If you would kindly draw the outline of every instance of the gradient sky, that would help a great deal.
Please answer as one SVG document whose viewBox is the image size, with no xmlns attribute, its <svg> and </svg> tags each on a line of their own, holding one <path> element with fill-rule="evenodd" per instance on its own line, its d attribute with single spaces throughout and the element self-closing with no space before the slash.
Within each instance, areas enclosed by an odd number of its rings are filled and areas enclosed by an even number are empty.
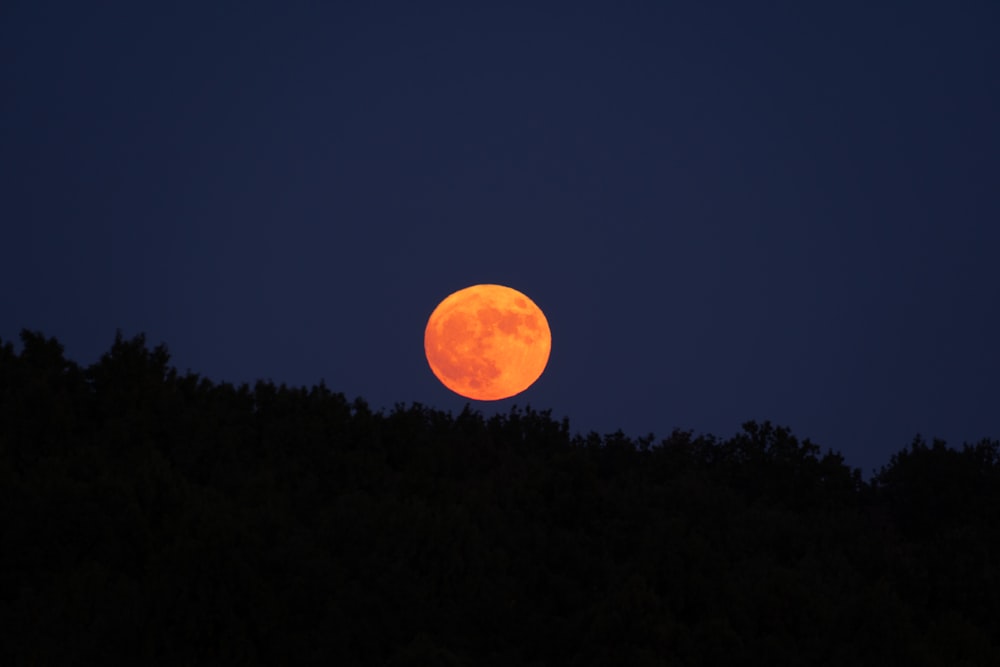
<svg viewBox="0 0 1000 667">
<path fill-rule="evenodd" d="M 545 310 L 555 338 L 548 369 L 534 387 L 514 399 L 474 405 L 488 415 L 517 403 L 569 417 L 572 430 L 667 435 L 675 427 L 728 437 L 746 420 L 770 420 L 835 451 L 868 474 L 919 433 L 955 444 L 1000 434 L 1000 2 L 980 2 L 454 2 L 58 2 L 6 0 L 0 13 L 0 337 L 12 341 L 23 327 L 59 338 L 70 358 L 87 365 L 109 348 L 117 330 L 168 345 L 175 366 L 216 380 L 326 385 L 378 408 L 414 402 L 458 412 L 467 402 L 438 384 L 422 355 L 425 320 L 443 296 L 473 283 L 502 283 L 523 291 Z"/>
</svg>

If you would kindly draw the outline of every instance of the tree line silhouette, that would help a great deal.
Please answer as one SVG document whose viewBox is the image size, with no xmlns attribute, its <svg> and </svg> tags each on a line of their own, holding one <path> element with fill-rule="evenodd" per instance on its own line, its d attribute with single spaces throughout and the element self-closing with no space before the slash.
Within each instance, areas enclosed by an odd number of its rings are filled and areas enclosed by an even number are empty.
<svg viewBox="0 0 1000 667">
<path fill-rule="evenodd" d="M 297 389 L 264 381 L 237 386 L 175 371 L 166 348 L 117 335 L 109 351 L 86 369 L 66 359 L 59 341 L 23 330 L 19 354 L 10 342 L 0 344 L 0 659 L 3 665 L 141 664 L 515 665 L 731 665 L 765 660 L 771 665 L 1000 665 L 1000 441 L 986 440 L 957 449 L 916 438 L 867 482 L 843 458 L 768 422 L 749 422 L 727 439 L 677 430 L 665 438 L 571 433 L 568 421 L 526 407 L 488 418 L 468 408 L 455 415 L 415 404 L 378 412 L 323 385 Z"/>
</svg>

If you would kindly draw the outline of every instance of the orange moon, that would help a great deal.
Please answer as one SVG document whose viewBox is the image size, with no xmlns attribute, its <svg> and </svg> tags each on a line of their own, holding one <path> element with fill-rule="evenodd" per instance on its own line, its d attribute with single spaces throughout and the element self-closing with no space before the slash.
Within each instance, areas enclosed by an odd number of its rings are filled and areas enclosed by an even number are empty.
<svg viewBox="0 0 1000 667">
<path fill-rule="evenodd" d="M 551 350 L 551 335 L 547 319 L 539 307 L 527 296 L 509 287 L 492 284 L 479 284 L 457 291 L 444 299 L 431 314 L 425 330 L 424 342 L 426 358 L 434 375 L 449 389 L 464 397 L 477 400 L 500 400 L 523 392 L 540 377 L 546 366 Z"/>
</svg>

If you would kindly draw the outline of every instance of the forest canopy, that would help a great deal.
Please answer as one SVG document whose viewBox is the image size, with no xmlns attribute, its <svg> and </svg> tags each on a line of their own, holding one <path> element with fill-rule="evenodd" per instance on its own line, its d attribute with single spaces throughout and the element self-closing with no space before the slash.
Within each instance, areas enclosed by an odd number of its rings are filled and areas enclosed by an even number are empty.
<svg viewBox="0 0 1000 667">
<path fill-rule="evenodd" d="M 309 388 L 216 382 L 172 368 L 167 348 L 117 335 L 110 349 L 87 368 L 66 359 L 61 343 L 38 332 L 22 331 L 20 350 L 0 340 L 0 663 L 7 665 L 107 663 L 167 664 L 534 665 L 704 665 L 755 662 L 766 657 L 770 665 L 1000 665 L 1000 553 L 1000 442 L 990 439 L 956 448 L 917 437 L 867 482 L 839 456 L 768 422 L 749 422 L 728 439 L 677 430 L 665 437 L 572 433 L 568 420 L 526 407 L 488 418 L 468 406 L 457 415 L 415 404 L 377 411 L 320 383 Z"/>
</svg>

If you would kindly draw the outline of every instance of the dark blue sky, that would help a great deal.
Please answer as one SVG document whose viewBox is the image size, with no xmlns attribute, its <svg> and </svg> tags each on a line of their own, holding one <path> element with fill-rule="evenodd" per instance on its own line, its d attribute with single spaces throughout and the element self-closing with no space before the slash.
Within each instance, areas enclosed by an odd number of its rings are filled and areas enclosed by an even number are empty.
<svg viewBox="0 0 1000 667">
<path fill-rule="evenodd" d="M 423 357 L 423 327 L 440 298 L 472 283 L 497 282 L 522 290 L 545 310 L 555 338 L 548 370 L 533 388 L 514 399 L 476 406 L 489 414 L 518 403 L 569 417 L 573 430 L 667 435 L 674 427 L 729 436 L 747 419 L 771 420 L 842 454 L 867 474 L 920 433 L 960 442 L 1000 436 L 1000 4 L 995 2 L 627 3 L 206 2 L 202 3 L 6 1 L 0 9 L 0 338 L 11 341 L 23 326 L 59 338 L 71 358 L 88 365 L 109 348 L 117 328 L 169 346 L 176 367 L 234 383 L 264 378 L 293 385 L 326 384 L 382 408 L 413 401 L 456 412 L 466 403 L 436 382 Z"/>
</svg>

